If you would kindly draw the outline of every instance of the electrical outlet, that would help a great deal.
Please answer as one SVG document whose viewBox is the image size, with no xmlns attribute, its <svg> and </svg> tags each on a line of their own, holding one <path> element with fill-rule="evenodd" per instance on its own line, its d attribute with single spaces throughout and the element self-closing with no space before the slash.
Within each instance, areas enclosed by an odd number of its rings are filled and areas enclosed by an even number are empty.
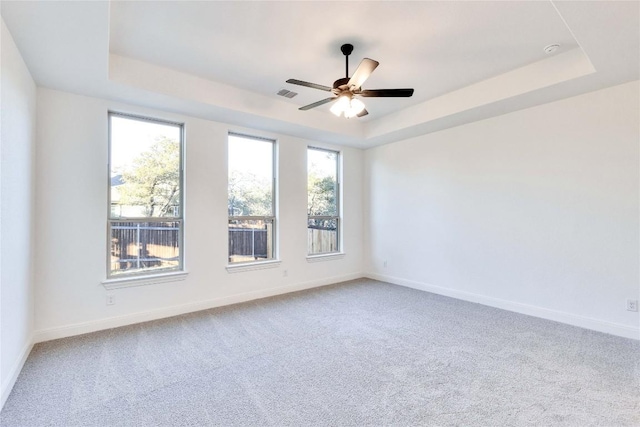
<svg viewBox="0 0 640 427">
<path fill-rule="evenodd" d="M 115 303 L 115 295 L 111 294 L 110 294 L 106 296 L 106 305 L 114 305 Z"/>
<path fill-rule="evenodd" d="M 626 303 L 627 309 L 628 311 L 637 312 L 638 310 L 638 300 L 627 299 L 627 305 Z"/>
</svg>

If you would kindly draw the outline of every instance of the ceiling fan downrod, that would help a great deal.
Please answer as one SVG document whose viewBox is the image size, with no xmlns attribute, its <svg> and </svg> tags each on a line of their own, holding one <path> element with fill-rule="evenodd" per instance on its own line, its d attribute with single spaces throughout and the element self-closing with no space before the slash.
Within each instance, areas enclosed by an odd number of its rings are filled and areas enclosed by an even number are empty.
<svg viewBox="0 0 640 427">
<path fill-rule="evenodd" d="M 349 78 L 349 73 L 348 58 L 349 56 L 352 52 L 354 48 L 355 47 L 351 44 L 343 44 L 340 49 L 345 56 L 346 68 L 346 78 Z"/>
</svg>

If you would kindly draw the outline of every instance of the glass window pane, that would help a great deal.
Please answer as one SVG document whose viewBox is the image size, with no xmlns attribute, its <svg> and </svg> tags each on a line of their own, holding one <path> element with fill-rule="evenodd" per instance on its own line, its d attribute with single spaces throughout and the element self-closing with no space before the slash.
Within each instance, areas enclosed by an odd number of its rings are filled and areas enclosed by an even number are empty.
<svg viewBox="0 0 640 427">
<path fill-rule="evenodd" d="M 338 219 L 308 219 L 308 255 L 336 252 L 338 251 Z"/>
<path fill-rule="evenodd" d="M 228 166 L 229 170 L 228 183 L 228 210 L 229 216 L 273 216 L 273 142 L 234 135 L 229 135 Z"/>
<path fill-rule="evenodd" d="M 257 220 L 248 220 L 234 219 L 229 221 L 229 263 L 246 262 L 273 259 L 273 219 Z"/>
<path fill-rule="evenodd" d="M 114 276 L 125 273 L 137 273 L 154 272 L 158 270 L 173 269 L 180 267 L 180 234 L 181 222 L 130 222 L 110 221 L 111 248 L 110 267 L 110 274 Z"/>
<path fill-rule="evenodd" d="M 337 161 L 338 153 L 330 151 L 309 148 L 307 152 L 308 188 L 308 216 L 338 216 L 337 199 Z"/>
<path fill-rule="evenodd" d="M 135 119 L 112 115 L 111 120 L 110 162 L 111 218 L 181 217 L 180 166 L 181 126 Z"/>
</svg>

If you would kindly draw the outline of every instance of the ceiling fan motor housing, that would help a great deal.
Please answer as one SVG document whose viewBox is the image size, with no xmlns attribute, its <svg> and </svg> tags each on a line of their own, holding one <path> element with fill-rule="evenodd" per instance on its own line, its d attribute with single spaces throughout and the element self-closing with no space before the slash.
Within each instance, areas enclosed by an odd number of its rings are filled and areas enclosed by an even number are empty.
<svg viewBox="0 0 640 427">
<path fill-rule="evenodd" d="M 350 79 L 349 77 L 345 77 L 337 80 L 333 83 L 333 89 L 341 90 L 346 89 L 348 83 Z"/>
</svg>

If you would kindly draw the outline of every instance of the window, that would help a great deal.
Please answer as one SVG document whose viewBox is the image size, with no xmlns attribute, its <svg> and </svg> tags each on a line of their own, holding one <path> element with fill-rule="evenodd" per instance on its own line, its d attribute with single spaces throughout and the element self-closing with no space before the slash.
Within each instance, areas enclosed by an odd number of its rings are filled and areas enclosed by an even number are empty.
<svg viewBox="0 0 640 427">
<path fill-rule="evenodd" d="M 308 225 L 308 255 L 315 255 L 340 252 L 340 196 L 339 153 L 335 151 L 309 147 L 307 151 Z"/>
<path fill-rule="evenodd" d="M 228 189 L 229 263 L 253 262 L 274 259 L 275 249 L 275 141 L 271 140 L 234 134 L 229 134 L 228 143 Z"/>
<path fill-rule="evenodd" d="M 109 241 L 108 278 L 183 270 L 183 170 L 182 166 L 183 150 L 183 125 L 164 121 L 109 112 L 109 198 L 108 235 Z"/>
</svg>

